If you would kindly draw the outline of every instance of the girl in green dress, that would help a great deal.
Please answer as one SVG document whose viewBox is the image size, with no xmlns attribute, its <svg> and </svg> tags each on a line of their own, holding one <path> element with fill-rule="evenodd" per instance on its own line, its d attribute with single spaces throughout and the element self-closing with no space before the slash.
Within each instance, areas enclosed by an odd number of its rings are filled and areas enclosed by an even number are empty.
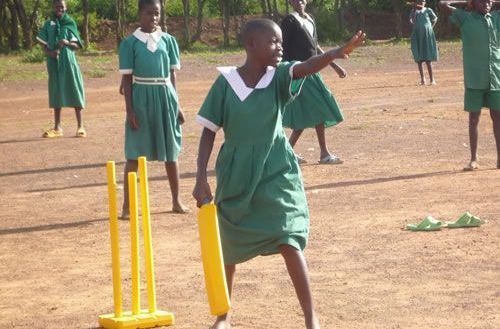
<svg viewBox="0 0 500 329">
<path fill-rule="evenodd" d="M 85 101 L 83 81 L 81 72 L 75 56 L 75 51 L 83 46 L 75 21 L 66 13 L 66 4 L 64 0 L 53 0 L 53 7 L 54 11 L 50 19 L 48 19 L 40 30 L 37 39 L 42 45 L 47 57 L 49 100 L 49 106 L 54 109 L 54 128 L 44 132 L 43 137 L 50 138 L 59 137 L 63 136 L 63 131 L 61 125 L 61 107 L 74 107 L 77 121 L 76 137 L 86 137 L 86 132 L 83 126 L 81 112 L 85 105 Z"/>
<path fill-rule="evenodd" d="M 221 73 L 211 88 L 197 116 L 197 121 L 204 126 L 200 140 L 196 184 L 192 193 L 199 206 L 212 200 L 212 192 L 207 180 L 207 166 L 213 146 L 216 132 L 222 127 L 224 134 L 224 143 L 218 155 L 216 166 L 217 188 L 215 194 L 228 287 L 231 293 L 236 265 L 260 255 L 269 255 L 279 253 L 283 256 L 303 311 L 307 328 L 319 329 L 319 322 L 313 307 L 306 263 L 303 252 L 307 243 L 309 228 L 309 214 L 299 164 L 282 128 L 282 115 L 286 104 L 298 94 L 306 76 L 316 73 L 337 58 L 344 58 L 364 41 L 364 35 L 360 31 L 345 46 L 331 50 L 300 63 L 281 62 L 283 54 L 281 29 L 273 21 L 265 19 L 249 21 L 242 30 L 242 40 L 247 56 L 244 64 L 239 67 L 224 67 L 218 69 Z M 227 314 L 218 317 L 212 329 L 230 328 L 229 318 Z"/>
<path fill-rule="evenodd" d="M 437 21 L 437 17 L 433 10 L 425 7 L 426 1 L 424 0 L 417 0 L 410 14 L 410 22 L 413 26 L 411 37 L 411 48 L 414 59 L 417 63 L 420 75 L 420 85 L 425 85 L 425 80 L 423 70 L 423 62 L 425 62 L 428 70 L 431 86 L 436 84 L 433 74 L 432 65 L 432 61 L 437 61 L 438 57 L 438 53 L 434 31 L 433 29 Z"/>
<path fill-rule="evenodd" d="M 283 117 L 283 126 L 293 129 L 289 139 L 293 148 L 305 128 L 315 128 L 320 149 L 319 164 L 340 164 L 344 161 L 329 151 L 326 143 L 325 128 L 333 126 L 343 121 L 343 115 L 334 97 L 324 82 L 319 72 L 306 78 L 301 93 L 288 105 Z M 313 56 L 324 52 L 317 42 L 316 26 L 312 17 L 305 10 L 308 0 L 289 0 L 294 10 L 282 20 L 281 25 L 283 36 L 283 60 L 288 61 L 303 61 Z M 330 65 L 341 79 L 346 77 L 346 71 L 333 61 Z M 304 159 L 298 156 L 300 164 L 308 162 Z"/>
<path fill-rule="evenodd" d="M 138 165 L 137 157 L 144 156 L 149 160 L 164 161 L 172 195 L 173 211 L 177 213 L 184 213 L 188 210 L 181 202 L 179 196 L 179 172 L 177 160 L 181 149 L 181 125 L 184 121 L 183 113 L 179 106 L 175 86 L 175 69 L 180 69 L 179 52 L 178 45 L 174 37 L 167 33 L 162 32 L 158 25 L 161 11 L 159 0 L 139 0 L 139 6 L 140 28 L 120 43 L 119 56 L 120 72 L 122 76 L 121 89 L 124 95 L 127 115 L 125 126 L 125 155 L 127 160 L 124 172 L 124 199 L 122 217 L 129 218 L 128 182 L 127 177 L 129 172 L 137 171 Z"/>
</svg>

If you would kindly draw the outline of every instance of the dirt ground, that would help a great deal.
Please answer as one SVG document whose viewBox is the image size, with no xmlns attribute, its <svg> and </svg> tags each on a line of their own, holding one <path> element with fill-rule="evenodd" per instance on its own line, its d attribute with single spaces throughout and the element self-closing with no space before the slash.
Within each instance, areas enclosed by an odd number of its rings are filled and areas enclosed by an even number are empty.
<svg viewBox="0 0 500 329">
<path fill-rule="evenodd" d="M 339 80 L 329 68 L 322 73 L 345 112 L 345 122 L 326 131 L 330 149 L 345 159 L 344 165 L 317 165 L 319 151 L 314 131 L 309 129 L 300 140 L 296 149 L 310 162 L 302 167 L 311 216 L 311 234 L 306 252 L 316 306 L 323 328 L 454 328 L 500 328 L 500 264 L 499 260 L 500 224 L 500 170 L 495 170 L 496 156 L 489 112 L 483 111 L 480 127 L 480 170 L 469 173 L 461 171 L 469 156 L 466 114 L 462 110 L 463 88 L 460 43 L 446 43 L 441 46 L 441 60 L 436 66 L 437 86 L 418 87 L 416 65 L 410 60 L 408 46 L 375 45 L 364 47 L 349 61 L 342 62 L 350 73 L 347 79 Z M 43 129 L 51 126 L 52 113 L 47 107 L 46 81 L 0 82 L 0 250 L 0 328 L 98 328 L 97 316 L 113 311 L 105 162 L 116 160 L 119 180 L 123 169 L 124 104 L 118 92 L 119 74 L 111 71 L 105 78 L 85 78 L 88 107 L 84 117 L 89 136 L 85 139 L 74 138 L 75 120 L 71 108 L 63 111 L 64 138 L 51 140 L 40 138 Z M 207 328 L 212 321 L 205 295 L 194 204 L 190 194 L 194 183 L 195 161 L 200 128 L 194 121 L 195 115 L 216 75 L 214 65 L 242 63 L 242 54 L 224 56 L 185 56 L 178 78 L 179 96 L 188 119 L 183 128 L 184 146 L 180 159 L 182 199 L 194 211 L 187 215 L 172 214 L 170 194 L 162 163 L 149 163 L 157 296 L 159 309 L 175 312 L 177 328 Z M 238 267 L 233 302 L 233 328 L 304 328 L 300 309 L 281 256 L 258 257 Z M 468 229 L 446 229 L 430 233 L 412 233 L 402 229 L 406 223 L 418 222 L 429 214 L 443 220 L 454 220 L 467 210 L 488 221 L 484 226 Z M 124 308 L 130 310 L 130 284 L 128 222 L 120 222 Z M 143 292 L 143 308 L 147 299 Z"/>
</svg>

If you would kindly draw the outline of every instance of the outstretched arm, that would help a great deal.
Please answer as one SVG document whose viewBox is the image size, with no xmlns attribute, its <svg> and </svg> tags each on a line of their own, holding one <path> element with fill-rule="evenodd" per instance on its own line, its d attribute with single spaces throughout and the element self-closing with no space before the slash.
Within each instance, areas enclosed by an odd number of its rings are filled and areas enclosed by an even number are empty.
<svg viewBox="0 0 500 329">
<path fill-rule="evenodd" d="M 345 69 L 336 63 L 332 61 L 330 64 L 330 65 L 335 71 L 340 78 L 345 78 L 347 75 L 347 73 Z M 317 49 L 320 54 L 322 54 L 324 53 L 324 51 L 318 44 Z"/>
<path fill-rule="evenodd" d="M 467 6 L 467 1 L 454 1 L 446 0 L 442 0 L 438 3 L 440 7 L 443 12 L 449 15 L 451 15 L 455 9 L 458 9 L 454 6 L 463 6 L 463 7 Z"/>
<path fill-rule="evenodd" d="M 349 54 L 356 48 L 363 44 L 364 40 L 366 36 L 362 31 L 360 31 L 354 35 L 351 40 L 341 47 L 332 49 L 322 54 L 312 57 L 305 61 L 294 66 L 293 79 L 299 79 L 312 74 L 318 72 L 325 67 L 330 64 L 333 60 L 343 58 L 348 58 Z"/>
<path fill-rule="evenodd" d="M 212 131 L 207 128 L 204 128 L 201 135 L 198 153 L 197 166 L 196 182 L 192 194 L 197 202 L 197 207 L 201 207 L 206 199 L 210 201 L 213 199 L 212 193 L 207 179 L 207 167 L 208 163 L 213 147 L 216 133 Z"/>
</svg>

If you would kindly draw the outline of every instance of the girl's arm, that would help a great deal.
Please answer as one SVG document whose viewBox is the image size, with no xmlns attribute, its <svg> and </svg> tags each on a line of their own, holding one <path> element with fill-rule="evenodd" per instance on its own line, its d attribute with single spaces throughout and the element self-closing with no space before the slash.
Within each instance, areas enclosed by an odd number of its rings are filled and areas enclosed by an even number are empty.
<svg viewBox="0 0 500 329">
<path fill-rule="evenodd" d="M 192 194 L 197 202 L 197 207 L 201 207 L 205 201 L 211 201 L 213 197 L 207 177 L 207 167 L 208 163 L 213 147 L 216 133 L 206 128 L 204 128 L 201 135 L 198 153 L 196 182 Z"/>
<path fill-rule="evenodd" d="M 122 79 L 121 86 L 124 95 L 126 107 L 127 121 L 131 128 L 135 130 L 139 128 L 139 124 L 136 117 L 135 113 L 133 109 L 132 100 L 132 74 L 126 74 L 122 75 Z"/>
<path fill-rule="evenodd" d="M 333 60 L 341 58 L 348 58 L 349 54 L 356 48 L 360 46 L 364 41 L 366 35 L 361 31 L 360 31 L 352 37 L 351 40 L 341 47 L 332 49 L 322 54 L 309 58 L 309 59 L 294 66 L 293 73 L 293 79 L 299 79 L 304 77 L 318 72 L 325 67 L 330 64 Z"/>
<path fill-rule="evenodd" d="M 465 1 L 456 1 L 442 0 L 438 2 L 441 9 L 445 13 L 449 15 L 451 15 L 456 8 L 457 7 L 452 6 L 452 4 L 454 5 L 467 6 L 467 2 Z"/>
<path fill-rule="evenodd" d="M 340 78 L 345 78 L 347 75 L 347 73 L 345 69 L 336 63 L 332 61 L 330 64 L 330 65 L 336 72 Z M 322 48 L 318 45 L 317 48 L 318 52 L 321 54 L 325 53 L 324 52 Z"/>
<path fill-rule="evenodd" d="M 415 24 L 416 18 L 416 11 L 415 7 L 413 8 L 412 9 L 410 13 L 410 24 L 413 25 Z"/>
<path fill-rule="evenodd" d="M 170 72 L 170 79 L 173 86 L 176 91 L 176 74 L 174 69 L 171 69 Z M 182 125 L 185 121 L 184 113 L 179 105 L 178 119 L 180 124 Z"/>
<path fill-rule="evenodd" d="M 65 46 L 66 46 L 73 50 L 76 50 L 80 48 L 80 46 L 77 42 L 71 41 L 65 40 L 67 39 L 62 39 L 59 43 L 59 47 L 62 48 Z"/>
</svg>

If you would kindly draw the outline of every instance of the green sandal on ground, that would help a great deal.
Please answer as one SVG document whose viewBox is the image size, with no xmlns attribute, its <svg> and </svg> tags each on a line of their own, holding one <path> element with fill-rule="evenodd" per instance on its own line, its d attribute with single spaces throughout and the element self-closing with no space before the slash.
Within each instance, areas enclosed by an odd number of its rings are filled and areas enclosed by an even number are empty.
<svg viewBox="0 0 500 329">
<path fill-rule="evenodd" d="M 417 224 L 407 224 L 406 229 L 412 231 L 435 231 L 440 230 L 442 226 L 442 222 L 433 218 L 432 216 L 428 216 L 423 219 L 421 223 Z"/>
<path fill-rule="evenodd" d="M 465 212 L 460 218 L 453 222 L 448 222 L 446 223 L 448 228 L 454 228 L 473 227 L 477 227 L 483 224 L 484 224 L 484 220 L 482 220 L 478 217 L 472 215 L 468 212 Z"/>
</svg>

